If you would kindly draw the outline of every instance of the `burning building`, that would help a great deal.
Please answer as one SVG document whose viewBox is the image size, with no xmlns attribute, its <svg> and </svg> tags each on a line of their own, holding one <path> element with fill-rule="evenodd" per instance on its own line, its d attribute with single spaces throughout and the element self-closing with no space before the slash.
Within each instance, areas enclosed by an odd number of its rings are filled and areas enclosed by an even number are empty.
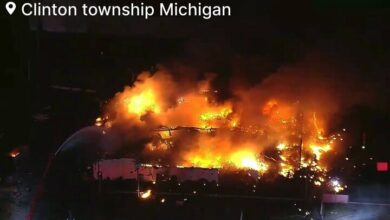
<svg viewBox="0 0 390 220">
<path fill-rule="evenodd" d="M 120 133 L 127 147 L 122 152 L 137 157 L 142 163 L 171 167 L 169 172 L 181 171 L 176 175 L 181 176 L 182 170 L 198 168 L 194 174 L 183 174 L 183 179 L 193 179 L 192 175 L 201 177 L 210 175 L 210 179 L 217 179 L 216 169 L 233 170 L 254 170 L 261 176 L 274 177 L 278 175 L 291 179 L 298 170 L 307 170 L 305 176 L 316 185 L 320 185 L 326 180 L 332 153 L 343 138 L 341 133 L 328 134 L 326 117 L 330 117 L 337 107 L 326 87 L 316 85 L 315 81 L 305 82 L 304 89 L 291 86 L 291 79 L 283 80 L 276 77 L 265 80 L 262 84 L 247 88 L 235 86 L 232 97 L 221 101 L 218 97 L 220 92 L 211 86 L 216 75 L 209 74 L 202 80 L 194 80 L 190 77 L 183 79 L 177 79 L 167 69 L 161 68 L 153 73 L 145 72 L 140 74 L 133 85 L 116 94 L 105 107 L 103 115 L 96 120 L 96 125 L 106 130 L 112 130 Z M 159 169 L 149 170 L 152 181 L 159 171 Z M 140 167 L 139 172 L 148 171 L 147 167 Z M 131 165 L 129 169 L 134 173 L 135 165 Z M 203 174 L 202 167 L 211 171 Z"/>
</svg>

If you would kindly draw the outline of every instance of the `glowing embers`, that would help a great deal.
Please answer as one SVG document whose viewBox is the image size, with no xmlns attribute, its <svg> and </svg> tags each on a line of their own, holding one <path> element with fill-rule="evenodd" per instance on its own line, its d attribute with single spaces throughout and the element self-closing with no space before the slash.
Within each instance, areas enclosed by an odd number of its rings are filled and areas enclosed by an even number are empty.
<svg viewBox="0 0 390 220">
<path fill-rule="evenodd" d="M 347 185 L 345 185 L 343 186 L 341 182 L 338 178 L 333 178 L 329 181 L 328 185 L 332 191 L 335 191 L 333 192 L 338 193 L 346 189 L 347 187 Z"/>
<path fill-rule="evenodd" d="M 316 160 L 320 160 L 322 154 L 327 152 L 331 150 L 331 148 L 330 144 L 323 144 L 325 145 L 320 146 L 322 145 L 311 145 L 310 148 L 312 152 L 315 156 Z"/>
<path fill-rule="evenodd" d="M 99 127 L 103 125 L 103 121 L 101 117 L 97 117 L 99 118 L 96 118 L 95 122 L 95 126 L 99 126 Z"/>
<path fill-rule="evenodd" d="M 282 151 L 287 149 L 287 145 L 285 143 L 281 143 L 277 145 L 276 148 L 277 150 Z"/>
<path fill-rule="evenodd" d="M 324 183 L 327 178 L 327 169 L 324 167 L 320 165 L 314 160 L 310 159 L 302 158 L 301 165 L 301 169 L 300 167 L 301 173 L 300 178 L 308 178 L 309 182 L 311 182 L 316 186 L 320 186 Z"/>
<path fill-rule="evenodd" d="M 277 144 L 276 149 L 278 150 L 279 160 L 279 169 L 278 173 L 282 176 L 283 176 L 287 178 L 293 178 L 295 171 L 299 169 L 300 168 L 299 164 L 300 150 L 300 146 L 298 145 L 293 145 L 287 144 L 284 142 Z"/>
<path fill-rule="evenodd" d="M 109 120 L 108 116 L 104 116 L 106 117 L 97 117 L 95 120 L 95 126 L 101 127 L 102 126 L 106 127 L 108 128 L 112 126 L 112 124 Z"/>
<path fill-rule="evenodd" d="M 295 172 L 295 168 L 291 165 L 283 162 L 280 163 L 279 174 L 287 178 L 291 178 L 293 177 Z"/>
</svg>

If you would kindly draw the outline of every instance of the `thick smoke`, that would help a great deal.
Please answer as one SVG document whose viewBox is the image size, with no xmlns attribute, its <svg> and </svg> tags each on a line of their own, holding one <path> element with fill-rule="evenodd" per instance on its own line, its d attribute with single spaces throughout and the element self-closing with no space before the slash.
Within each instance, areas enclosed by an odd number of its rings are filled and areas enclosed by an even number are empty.
<svg viewBox="0 0 390 220">
<path fill-rule="evenodd" d="M 146 72 L 140 73 L 135 83 L 115 95 L 106 108 L 104 118 L 108 121 L 104 124 L 122 135 L 125 145 L 122 151 L 140 155 L 145 159 L 161 163 L 161 161 L 177 165 L 216 167 L 233 162 L 236 154 L 249 152 L 248 157 L 262 158 L 265 154 L 275 161 L 280 160 L 274 150 L 276 146 L 286 144 L 293 146 L 303 146 L 304 154 L 317 160 L 332 148 L 322 142 L 328 141 L 332 131 L 336 130 L 334 123 L 342 111 L 355 104 L 369 102 L 372 96 L 366 88 L 362 88 L 353 75 L 344 69 L 315 60 L 306 59 L 302 62 L 280 68 L 257 82 L 245 82 L 245 73 L 241 73 L 237 69 L 227 80 L 230 85 L 225 87 L 223 92 L 212 86 L 222 79 L 226 82 L 226 76 L 208 73 L 200 73 L 191 68 L 178 65 L 169 68 L 161 66 L 154 72 Z M 302 160 L 299 155 L 289 153 L 292 158 L 282 159 L 289 164 L 296 164 L 298 160 Z M 228 98 L 220 99 L 221 94 L 230 94 Z"/>
</svg>

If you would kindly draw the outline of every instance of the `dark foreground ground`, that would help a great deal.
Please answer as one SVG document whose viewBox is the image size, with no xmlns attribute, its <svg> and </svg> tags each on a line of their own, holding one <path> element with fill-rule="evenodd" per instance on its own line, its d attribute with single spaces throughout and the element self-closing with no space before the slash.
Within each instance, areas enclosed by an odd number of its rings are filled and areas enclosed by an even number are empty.
<svg viewBox="0 0 390 220">
<path fill-rule="evenodd" d="M 49 199 L 42 202 L 33 219 L 65 219 L 72 216 L 76 219 L 144 219 L 156 220 L 169 219 L 195 220 L 199 219 L 216 220 L 221 219 L 232 220 L 279 219 L 352 219 L 367 220 L 378 219 L 382 220 L 390 219 L 390 211 L 388 207 L 365 205 L 354 205 L 350 204 L 340 205 L 324 205 L 323 210 L 324 215 L 323 218 L 319 215 L 319 210 L 315 208 L 308 211 L 301 202 L 287 201 L 275 201 L 264 199 L 202 197 L 187 196 L 155 195 L 151 198 L 144 200 L 139 199 L 132 193 L 123 193 L 119 194 L 110 194 L 95 198 L 90 197 L 86 198 L 81 195 L 79 200 L 65 206 L 58 201 Z"/>
<path fill-rule="evenodd" d="M 297 196 L 302 192 L 297 191 L 295 196 L 284 197 L 282 191 L 277 192 L 274 186 L 269 186 L 270 193 L 263 185 L 263 193 L 256 193 L 246 192 L 238 194 L 231 194 L 216 191 L 214 186 L 193 185 L 185 184 L 180 185 L 186 190 L 179 190 L 174 187 L 170 189 L 162 184 L 155 186 L 141 185 L 141 191 L 153 187 L 152 196 L 147 199 L 139 199 L 136 194 L 134 182 L 127 182 L 119 184 L 102 183 L 100 194 L 98 182 L 87 182 L 71 181 L 71 186 L 63 179 L 57 182 L 46 181 L 44 186 L 45 192 L 38 200 L 33 219 L 78 219 L 118 220 L 133 219 L 143 219 L 158 220 L 162 219 L 195 220 L 201 219 L 214 220 L 247 220 L 268 219 L 272 220 L 281 219 L 321 219 L 320 212 L 320 204 L 310 200 L 311 204 L 305 204 L 302 197 Z M 10 178 L 9 183 L 1 187 L 0 205 L 1 211 L 0 219 L 25 219 L 31 210 L 39 181 L 38 175 L 34 175 L 30 172 L 31 168 L 27 159 L 20 157 L 18 163 L 17 170 Z M 323 219 L 347 219 L 370 220 L 374 219 L 383 220 L 390 219 L 390 207 L 385 204 L 324 204 L 323 209 Z M 196 192 L 188 190 L 192 187 Z M 210 190 L 203 189 L 202 187 L 210 188 Z"/>
</svg>

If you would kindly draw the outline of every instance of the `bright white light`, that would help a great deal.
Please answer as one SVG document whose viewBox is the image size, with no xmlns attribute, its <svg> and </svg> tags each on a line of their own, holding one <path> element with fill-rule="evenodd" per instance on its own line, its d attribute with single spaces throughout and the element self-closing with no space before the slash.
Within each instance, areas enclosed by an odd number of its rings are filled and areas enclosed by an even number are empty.
<svg viewBox="0 0 390 220">
<path fill-rule="evenodd" d="M 145 192 L 142 192 L 141 194 L 141 198 L 144 199 L 148 199 L 151 195 L 151 190 L 150 189 Z"/>
<path fill-rule="evenodd" d="M 337 193 L 343 191 L 345 189 L 341 184 L 341 182 L 337 179 L 331 179 L 329 184 L 333 191 Z"/>
</svg>

